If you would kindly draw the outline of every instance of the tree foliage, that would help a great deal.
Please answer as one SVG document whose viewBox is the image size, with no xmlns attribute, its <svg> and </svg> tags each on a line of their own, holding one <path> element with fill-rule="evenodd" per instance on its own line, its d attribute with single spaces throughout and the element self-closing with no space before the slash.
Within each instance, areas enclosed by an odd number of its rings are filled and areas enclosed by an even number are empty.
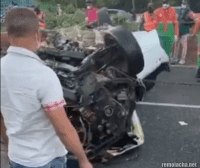
<svg viewBox="0 0 200 168">
<path fill-rule="evenodd" d="M 110 8 L 119 9 L 126 10 L 124 11 L 130 12 L 133 6 L 132 5 L 132 0 L 96 0 L 96 3 L 97 7 L 106 7 Z M 76 8 L 85 8 L 85 4 L 86 0 L 47 0 L 33 0 L 35 1 L 39 1 L 40 3 L 47 4 L 53 4 L 51 5 L 50 5 L 49 10 L 52 6 L 56 7 L 56 4 L 60 4 L 62 6 L 60 7 L 65 7 L 71 4 Z M 147 7 L 147 4 L 151 1 L 149 0 L 133 0 L 135 1 L 135 5 L 136 11 L 140 13 L 146 11 Z M 186 1 L 190 2 L 192 10 L 200 10 L 200 1 L 198 0 L 188 0 Z M 182 1 L 183 0 L 170 0 L 171 7 L 172 6 L 180 6 Z M 162 0 L 152 0 L 156 7 L 160 7 L 162 3 Z"/>
<path fill-rule="evenodd" d="M 47 18 L 47 28 L 51 29 L 57 27 L 63 27 L 67 28 L 71 26 L 78 25 L 79 25 L 83 28 L 85 28 L 85 14 L 83 9 L 85 8 L 85 1 L 87 0 L 69 0 L 71 1 L 65 0 L 34 0 L 36 6 L 41 8 L 46 14 Z M 116 9 L 121 9 L 130 12 L 133 7 L 132 4 L 132 0 L 96 0 L 96 6 L 100 8 L 102 7 L 106 7 Z M 136 13 L 141 13 L 146 11 L 147 9 L 147 5 L 150 1 L 150 0 L 135 0 L 135 5 Z M 187 1 L 191 1 L 191 7 L 194 6 L 193 8 L 198 9 L 200 9 L 200 2 L 195 0 L 189 0 Z M 121 24 L 126 25 L 127 23 L 125 18 L 115 18 L 116 25 L 117 24 Z M 171 7 L 172 6 L 180 6 L 182 1 L 183 0 L 170 0 Z M 159 8 L 162 4 L 162 0 L 152 0 L 152 2 L 155 4 L 155 8 Z M 60 4 L 63 13 L 62 16 L 57 16 L 57 4 Z"/>
</svg>

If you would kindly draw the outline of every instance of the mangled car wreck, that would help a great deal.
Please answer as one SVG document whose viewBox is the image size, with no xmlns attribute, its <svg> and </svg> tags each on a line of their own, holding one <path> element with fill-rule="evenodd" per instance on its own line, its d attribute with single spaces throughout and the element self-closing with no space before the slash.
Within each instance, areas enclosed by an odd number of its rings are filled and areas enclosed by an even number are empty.
<svg viewBox="0 0 200 168">
<path fill-rule="evenodd" d="M 105 31 L 103 37 L 104 45 L 88 52 L 89 49 L 80 48 L 77 44 L 59 36 L 55 38 L 55 46 L 58 50 L 40 51 L 38 54 L 45 64 L 54 70 L 58 76 L 63 87 L 64 96 L 67 103 L 66 110 L 68 116 L 78 133 L 86 153 L 89 159 L 101 158 L 105 158 L 109 156 L 117 156 L 144 143 L 144 135 L 138 118 L 136 112 L 136 102 L 142 100 L 145 92 L 152 87 L 152 83 L 149 85 L 142 80 L 147 79 L 151 79 L 156 80 L 157 75 L 162 71 L 169 68 L 168 65 L 169 60 L 167 55 L 161 47 L 156 30 L 149 33 L 143 32 L 131 32 L 120 26 L 118 27 L 111 27 Z"/>
</svg>

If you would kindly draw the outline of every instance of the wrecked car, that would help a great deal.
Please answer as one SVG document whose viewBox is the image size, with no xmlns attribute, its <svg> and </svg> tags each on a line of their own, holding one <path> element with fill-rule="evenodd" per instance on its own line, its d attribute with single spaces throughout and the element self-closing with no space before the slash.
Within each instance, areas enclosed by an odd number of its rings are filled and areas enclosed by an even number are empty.
<svg viewBox="0 0 200 168">
<path fill-rule="evenodd" d="M 164 70 L 169 70 L 168 64 L 170 59 L 160 45 L 156 30 L 150 33 L 142 32 L 131 32 L 120 26 L 117 27 L 111 27 L 105 31 L 103 37 L 104 45 L 95 49 L 85 49 L 80 47 L 77 42 L 72 42 L 61 36 L 55 37 L 55 44 L 56 50 L 39 51 L 38 54 L 45 64 L 54 70 L 59 77 L 64 93 L 64 97 L 67 103 L 66 108 L 67 115 L 77 131 L 86 153 L 89 159 L 93 160 L 98 158 L 102 161 L 107 161 L 111 158 L 122 154 L 143 144 L 144 142 L 144 136 L 140 122 L 136 112 L 136 102 L 142 100 L 146 91 L 153 87 L 154 83 L 145 83 L 143 79 L 151 79 L 155 80 L 158 74 Z"/>
</svg>

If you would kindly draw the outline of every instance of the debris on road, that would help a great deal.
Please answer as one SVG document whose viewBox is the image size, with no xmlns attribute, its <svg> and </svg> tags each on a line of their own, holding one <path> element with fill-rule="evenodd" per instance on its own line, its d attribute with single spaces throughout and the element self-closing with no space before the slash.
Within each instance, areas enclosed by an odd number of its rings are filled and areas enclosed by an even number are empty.
<svg viewBox="0 0 200 168">
<path fill-rule="evenodd" d="M 179 121 L 179 123 L 181 126 L 188 125 L 188 123 L 186 123 L 183 121 Z"/>
</svg>

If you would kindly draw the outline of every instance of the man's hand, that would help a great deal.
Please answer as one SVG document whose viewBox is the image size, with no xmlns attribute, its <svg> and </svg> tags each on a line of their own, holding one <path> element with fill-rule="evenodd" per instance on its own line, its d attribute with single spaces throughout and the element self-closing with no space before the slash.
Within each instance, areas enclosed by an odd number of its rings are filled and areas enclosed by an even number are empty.
<svg viewBox="0 0 200 168">
<path fill-rule="evenodd" d="M 80 163 L 80 168 L 93 168 L 92 164 L 90 162 L 86 162 L 84 163 Z"/>
<path fill-rule="evenodd" d="M 55 129 L 57 134 L 62 142 L 69 151 L 72 151 L 77 158 L 81 166 L 81 168 L 92 168 L 92 166 L 89 162 L 86 155 L 81 143 L 78 135 L 74 127 L 71 123 L 69 119 L 66 114 L 64 107 L 61 107 L 59 108 L 49 112 L 46 112 L 47 117 L 49 118 Z"/>
<path fill-rule="evenodd" d="M 8 137 L 6 133 L 6 129 L 4 121 L 2 114 L 0 114 L 1 124 L 1 143 L 6 144 L 4 145 L 8 146 Z"/>
</svg>

